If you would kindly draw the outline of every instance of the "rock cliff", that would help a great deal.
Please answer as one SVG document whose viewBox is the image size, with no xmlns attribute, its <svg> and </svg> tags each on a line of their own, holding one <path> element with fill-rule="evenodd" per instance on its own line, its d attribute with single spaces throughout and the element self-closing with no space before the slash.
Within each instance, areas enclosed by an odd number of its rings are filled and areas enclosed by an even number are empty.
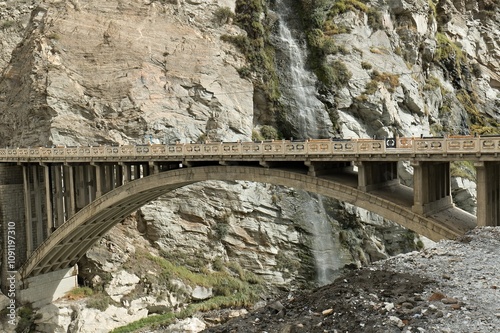
<svg viewBox="0 0 500 333">
<path fill-rule="evenodd" d="M 498 1 L 407 1 L 399 0 L 361 1 L 255 1 L 137 0 L 81 1 L 77 0 L 13 1 L 0 1 L 0 146 L 73 145 L 217 140 L 234 141 L 276 135 L 268 129 L 277 129 L 284 137 L 331 136 L 355 137 L 498 133 L 500 72 Z M 38 325 L 47 331 L 91 332 L 80 327 L 92 317 L 108 329 L 127 323 L 121 312 L 124 307 L 137 319 L 162 308 L 182 308 L 192 291 L 190 286 L 170 278 L 168 288 L 158 282 L 161 271 L 136 270 L 137 264 L 148 250 L 196 270 L 213 269 L 216 261 L 228 265 L 234 262 L 264 279 L 267 285 L 296 287 L 306 285 L 325 272 L 315 271 L 315 252 L 326 252 L 329 259 L 324 265 L 331 280 L 336 270 L 349 263 L 360 265 L 421 246 L 418 237 L 373 214 L 304 192 L 248 182 L 207 182 L 189 186 L 146 206 L 94 247 L 80 264 L 82 283 L 106 290 L 109 295 L 116 295 L 110 309 L 97 316 L 83 303 L 61 304 L 46 310 Z M 455 201 L 469 211 L 474 211 L 473 167 L 462 163 L 453 168 Z M 302 80 L 292 81 L 290 58 L 304 51 L 301 69 L 310 68 Z M 323 249 L 314 248 L 315 238 L 326 230 L 331 237 Z M 401 180 L 411 185 L 411 166 L 400 165 Z M 304 117 L 301 99 L 293 95 L 305 94 L 308 112 Z M 283 42 L 284 26 L 289 30 L 288 43 Z M 307 54 L 319 55 L 320 63 L 311 61 Z M 122 289 L 133 284 L 141 286 L 142 290 Z M 119 274 L 123 268 L 129 272 L 128 280 Z M 294 46 L 294 54 L 282 49 Z M 158 302 L 158 294 L 167 295 Z"/>
</svg>

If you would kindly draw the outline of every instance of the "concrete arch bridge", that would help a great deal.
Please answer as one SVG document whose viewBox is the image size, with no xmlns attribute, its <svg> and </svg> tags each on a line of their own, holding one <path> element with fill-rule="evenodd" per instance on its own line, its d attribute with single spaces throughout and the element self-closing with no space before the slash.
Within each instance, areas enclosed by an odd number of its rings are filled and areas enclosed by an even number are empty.
<svg viewBox="0 0 500 333">
<path fill-rule="evenodd" d="M 0 149 L 0 215 L 2 219 L 3 254 L 2 263 L 2 283 L 15 271 L 20 300 L 44 304 L 76 284 L 74 266 L 90 247 L 110 229 L 135 210 L 165 193 L 193 183 L 208 180 L 243 180 L 276 184 L 325 195 L 371 211 L 434 240 L 458 237 L 475 226 L 500 225 L 500 137 L 451 137 L 447 138 L 397 138 L 382 140 L 327 140 L 250 142 L 125 146 L 10 148 Z M 450 162 L 465 160 L 474 163 L 477 173 L 477 217 L 463 211 L 453 205 L 450 186 Z M 396 165 L 401 161 L 409 161 L 414 168 L 413 189 L 400 185 Z M 15 234 L 15 247 L 9 247 L 12 234 L 11 229 Z M 2 287 L 5 293 L 7 285 L 3 283 Z"/>
</svg>

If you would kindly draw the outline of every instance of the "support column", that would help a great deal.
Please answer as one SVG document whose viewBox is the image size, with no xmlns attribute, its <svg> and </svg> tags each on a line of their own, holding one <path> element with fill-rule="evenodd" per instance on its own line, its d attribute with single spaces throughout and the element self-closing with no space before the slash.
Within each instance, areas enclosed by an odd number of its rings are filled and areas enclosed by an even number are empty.
<svg viewBox="0 0 500 333">
<path fill-rule="evenodd" d="M 47 237 L 52 233 L 54 229 L 53 203 L 52 182 L 53 184 L 52 177 L 52 169 L 50 165 L 43 163 L 42 162 L 42 166 L 44 170 L 45 195 L 46 215 L 47 220 L 46 233 Z"/>
<path fill-rule="evenodd" d="M 44 218 L 42 206 L 43 198 L 45 187 L 41 186 L 41 182 L 39 170 L 39 165 L 33 165 L 31 166 L 33 177 L 33 191 L 35 208 L 34 215 L 34 219 L 36 227 L 36 243 L 35 241 L 36 246 L 42 243 L 43 239 L 44 239 L 43 235 L 44 229 Z"/>
<path fill-rule="evenodd" d="M 397 171 L 397 162 L 394 161 L 382 162 L 377 161 L 373 162 L 362 161 L 364 162 L 357 162 L 354 164 L 358 169 L 358 189 L 366 192 L 377 189 L 399 184 L 399 181 Z"/>
<path fill-rule="evenodd" d="M 149 168 L 150 174 L 158 174 L 160 171 L 160 164 L 159 166 L 158 162 L 150 161 L 149 164 Z"/>
<path fill-rule="evenodd" d="M 97 191 L 96 188 L 96 171 L 95 169 L 92 165 L 89 164 L 85 165 L 86 172 L 86 176 L 88 191 L 88 200 L 87 204 L 88 204 L 95 200 Z"/>
<path fill-rule="evenodd" d="M 123 178 L 123 182 L 126 183 L 130 181 L 131 181 L 131 165 L 126 163 L 120 163 L 121 169 L 122 167 Z"/>
<path fill-rule="evenodd" d="M 105 172 L 104 167 L 102 164 L 98 163 L 92 163 L 93 168 L 94 166 L 95 172 L 94 170 L 95 178 L 95 198 L 98 198 L 104 194 L 103 187 L 104 187 L 103 180 L 104 182 Z"/>
<path fill-rule="evenodd" d="M 103 194 L 108 192 L 115 188 L 115 177 L 113 165 L 109 164 L 104 164 L 104 181 Z"/>
<path fill-rule="evenodd" d="M 63 167 L 62 165 L 54 165 L 54 185 L 55 190 L 54 197 L 55 215 L 54 226 L 56 228 L 62 225 L 65 221 L 65 217 L 64 212 L 65 214 L 64 199 L 64 186 L 63 175 L 62 171 Z"/>
<path fill-rule="evenodd" d="M 449 162 L 429 162 L 413 161 L 412 164 L 414 171 L 413 175 L 414 201 L 412 209 L 415 213 L 423 215 L 428 215 L 453 206 L 451 195 L 450 180 L 450 173 Z"/>
<path fill-rule="evenodd" d="M 150 165 L 149 163 L 142 163 L 141 165 L 142 173 L 142 177 L 145 177 L 150 175 L 151 174 Z"/>
<path fill-rule="evenodd" d="M 428 173 L 429 169 L 419 162 L 414 162 L 411 164 L 413 167 L 413 178 L 414 200 L 412 210 L 417 213 L 424 214 L 424 204 L 429 202 L 428 195 L 429 191 L 427 187 L 428 183 L 427 181 L 428 177 Z"/>
<path fill-rule="evenodd" d="M 88 200 L 87 199 L 88 192 L 86 184 L 85 169 L 85 165 L 74 165 L 75 193 L 75 200 L 76 212 L 83 208 L 86 204 Z"/>
<path fill-rule="evenodd" d="M 75 190 L 74 168 L 72 165 L 66 164 L 64 167 L 64 177 L 63 175 L 64 183 L 65 205 L 65 209 L 67 216 L 66 221 L 70 218 L 76 213 L 75 200 L 76 195 Z"/>
<path fill-rule="evenodd" d="M 26 257 L 29 257 L 33 250 L 33 239 L 32 216 L 32 208 L 31 193 L 30 168 L 29 164 L 25 164 L 22 166 L 23 170 L 24 192 L 25 221 L 26 248 Z"/>
<path fill-rule="evenodd" d="M 476 168 L 477 198 L 477 226 L 499 226 L 500 224 L 500 163 L 496 162 L 478 162 L 474 164 Z"/>
<path fill-rule="evenodd" d="M 123 169 L 120 165 L 116 164 L 112 166 L 115 171 L 115 177 L 116 187 L 122 186 L 124 182 L 124 176 Z"/>
<path fill-rule="evenodd" d="M 141 168 L 140 164 L 134 164 L 133 167 L 133 180 L 136 180 L 140 178 L 141 176 Z"/>
</svg>

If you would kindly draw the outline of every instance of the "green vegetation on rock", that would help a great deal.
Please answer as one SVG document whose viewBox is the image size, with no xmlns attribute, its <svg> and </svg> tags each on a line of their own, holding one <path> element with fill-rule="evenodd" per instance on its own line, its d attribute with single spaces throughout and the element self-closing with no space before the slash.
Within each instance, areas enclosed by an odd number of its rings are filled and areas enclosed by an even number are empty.
<svg viewBox="0 0 500 333">
<path fill-rule="evenodd" d="M 247 59 L 249 63 L 249 67 L 240 68 L 239 72 L 241 76 L 251 79 L 255 87 L 265 93 L 269 103 L 269 111 L 274 111 L 276 102 L 280 96 L 278 79 L 274 62 L 275 55 L 273 47 L 269 44 L 270 26 L 264 22 L 266 19 L 264 14 L 266 9 L 261 1 L 257 0 L 246 1 L 242 0 L 237 0 L 235 9 L 234 22 L 247 33 L 244 35 L 235 36 L 229 35 L 224 35 L 220 38 L 225 41 L 230 42 L 237 46 Z M 255 77 L 251 75 L 256 73 Z"/>
<path fill-rule="evenodd" d="M 374 70 L 371 74 L 371 81 L 366 84 L 365 88 L 364 95 L 372 95 L 377 91 L 379 83 L 383 83 L 389 92 L 393 93 L 399 85 L 399 77 L 398 75 L 385 72 L 381 72 Z"/>
<path fill-rule="evenodd" d="M 170 312 L 158 315 L 150 316 L 116 329 L 111 332 L 116 333 L 133 332 L 142 328 L 148 327 L 153 328 L 170 324 L 176 319 L 182 319 L 193 315 L 194 313 L 232 307 L 248 307 L 252 305 L 259 299 L 259 295 L 263 292 L 263 282 L 257 275 L 242 268 L 239 264 L 232 262 L 222 262 L 220 257 L 216 258 L 213 263 L 214 271 L 210 270 L 207 265 L 201 268 L 199 272 L 194 272 L 185 266 L 181 266 L 161 257 L 142 252 L 136 253 L 137 258 L 143 265 L 147 265 L 149 269 L 159 272 L 160 279 L 156 282 L 170 286 L 170 280 L 174 279 L 192 287 L 197 286 L 201 286 L 213 289 L 214 297 L 204 301 L 190 304 L 179 312 L 174 313 Z M 182 293 L 182 290 L 177 291 Z"/>
<path fill-rule="evenodd" d="M 451 162 L 450 165 L 450 175 L 453 177 L 459 177 L 470 180 L 474 182 L 475 182 L 476 178 L 476 169 L 474 165 L 471 161 L 457 161 L 455 162 Z"/>
</svg>

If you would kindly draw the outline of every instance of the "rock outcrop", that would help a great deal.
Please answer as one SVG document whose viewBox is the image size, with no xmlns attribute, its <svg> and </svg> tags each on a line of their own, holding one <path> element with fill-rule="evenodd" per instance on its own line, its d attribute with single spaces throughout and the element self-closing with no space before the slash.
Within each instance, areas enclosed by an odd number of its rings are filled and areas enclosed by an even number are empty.
<svg viewBox="0 0 500 333">
<path fill-rule="evenodd" d="M 233 25 L 216 26 L 212 22 L 213 12 L 217 5 L 213 3 L 173 5 L 141 1 L 77 2 L 46 1 L 34 10 L 31 22 L 27 29 L 28 36 L 13 52 L 12 60 L 4 71 L 0 86 L 3 93 L 0 99 L 1 118 L 0 139 L 4 145 L 86 144 L 159 142 L 181 140 L 195 141 L 203 137 L 215 140 L 249 140 L 252 128 L 252 83 L 240 78 L 236 69 L 245 64 L 242 55 L 231 45 L 220 40 L 221 34 L 237 34 L 241 31 Z"/>
</svg>

